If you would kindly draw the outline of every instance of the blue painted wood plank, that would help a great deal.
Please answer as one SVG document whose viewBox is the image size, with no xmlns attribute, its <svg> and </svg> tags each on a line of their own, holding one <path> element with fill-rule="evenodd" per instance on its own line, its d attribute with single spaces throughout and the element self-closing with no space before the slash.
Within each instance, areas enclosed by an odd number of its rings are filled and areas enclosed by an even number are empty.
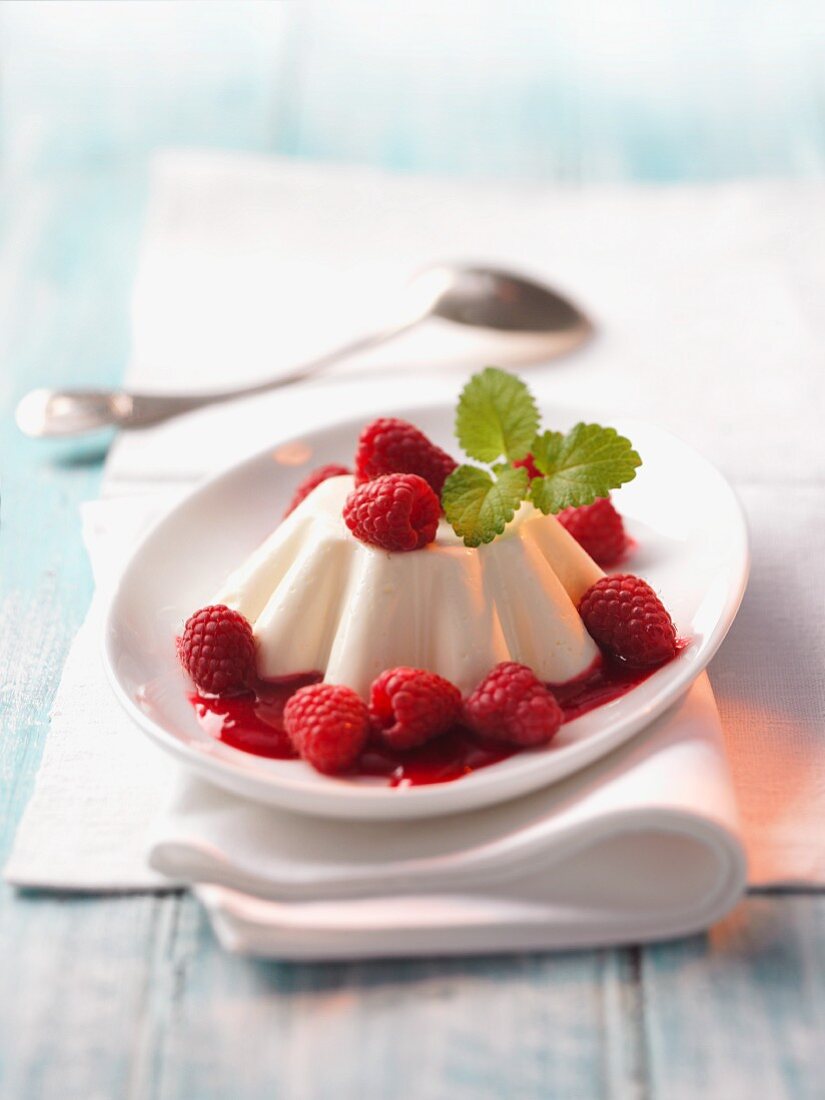
<svg viewBox="0 0 825 1100">
<path fill-rule="evenodd" d="M 0 823 L 0 858 L 8 850 L 13 826 L 29 792 L 50 703 L 68 645 L 91 597 L 90 575 L 79 536 L 78 502 L 95 496 L 100 476 L 100 446 L 71 450 L 64 446 L 42 446 L 19 435 L 11 420 L 15 401 L 28 388 L 82 377 L 89 383 L 115 381 L 128 352 L 127 300 L 134 267 L 141 213 L 131 182 L 121 191 L 98 179 L 5 193 L 12 223 L 0 247 L 0 280 L 4 288 L 0 311 L 5 320 L 0 338 L 0 356 L 7 365 L 0 388 L 3 410 L 0 438 L 0 574 L 3 580 L 2 630 L 0 634 L 0 665 L 3 669 L 4 724 L 14 735 L 0 740 L 0 765 L 10 781 L 3 784 Z"/>
<path fill-rule="evenodd" d="M 724 1097 L 728 1100 L 750 1100 L 757 1096 L 780 1100 L 820 1100 L 824 1091 L 825 993 L 825 896 L 755 896 L 710 932 L 709 936 L 646 950 L 642 962 L 645 1038 L 649 1054 L 649 1075 L 652 1094 L 674 1100 L 691 1100 L 700 1095 Z"/>
<path fill-rule="evenodd" d="M 290 5 L 229 3 L 194 4 L 125 2 L 102 4 L 70 1 L 45 8 L 37 2 L 4 4 L 0 10 L 0 39 L 3 63 L 2 149 L 7 169 L 47 176 L 56 170 L 97 171 L 119 167 L 145 168 L 148 155 L 158 147 L 183 144 L 236 149 L 265 149 L 270 137 L 273 92 L 283 34 L 291 15 Z"/>
<path fill-rule="evenodd" d="M 59 384 L 84 375 L 89 382 L 115 381 L 128 350 L 127 304 L 142 211 L 135 181 L 71 176 L 56 182 L 4 180 L 2 195 L 3 222 L 0 249 L 0 569 L 0 862 L 5 860 L 19 816 L 31 789 L 47 726 L 48 711 L 71 638 L 91 596 L 91 579 L 79 535 L 78 502 L 97 495 L 101 456 L 99 447 L 72 452 L 23 440 L 12 423 L 15 399 L 34 384 Z M 152 940 L 156 901 L 146 898 L 118 904 L 18 898 L 0 886 L 0 1094 L 12 1097 L 117 1095 L 132 1056 L 132 1041 L 144 995 L 147 953 Z"/>
<path fill-rule="evenodd" d="M 25 918 L 11 927 L 0 910 L 0 935 L 15 932 L 17 950 L 4 958 L 3 985 L 15 993 L 3 1001 L 3 1096 L 26 1097 L 134 1096 L 174 1100 L 283 1095 L 306 1100 L 401 1095 L 412 1100 L 554 1096 L 691 1098 L 702 1094 L 743 1100 L 762 1095 L 777 1100 L 813 1100 L 821 1095 L 825 897 L 754 898 L 712 935 L 637 952 L 587 952 L 553 956 L 321 965 L 260 963 L 219 953 L 203 914 L 191 898 L 21 899 L 16 905 Z"/>
<path fill-rule="evenodd" d="M 304 157 L 375 163 L 400 171 L 426 170 L 454 175 L 585 182 L 712 180 L 752 174 L 821 176 L 825 170 L 825 144 L 819 122 L 825 97 L 825 21 L 818 6 L 801 0 L 777 6 L 766 0 L 725 4 L 710 0 L 689 5 L 589 5 L 560 0 L 512 0 L 504 17 L 499 3 L 465 5 L 299 5 L 292 34 L 294 80 L 279 88 L 282 110 L 291 120 L 287 130 L 274 134 L 275 149 Z"/>
<path fill-rule="evenodd" d="M 0 934 L 3 938 L 0 1021 L 0 1095 L 11 1100 L 44 1100 L 59 1096 L 71 1100 L 150 1095 L 129 1088 L 142 1063 L 143 1021 L 150 1015 L 157 989 L 167 989 L 157 978 L 158 969 L 171 976 L 163 963 L 174 914 L 173 902 L 148 896 L 113 899 L 77 898 L 49 899 L 27 895 L 0 906 Z"/>
<path fill-rule="evenodd" d="M 45 9 L 37 2 L 5 4 L 0 9 L 4 70 L 2 140 L 6 166 L 45 173 L 68 167 L 81 170 L 129 165 L 141 169 L 154 147 L 176 144 L 267 150 L 316 159 L 367 163 L 404 171 L 428 171 L 453 175 L 583 182 L 710 180 L 753 175 L 822 176 L 825 172 L 825 140 L 821 124 L 825 93 L 825 18 L 812 0 L 699 1 L 689 7 L 643 4 L 599 7 L 562 0 L 512 0 L 505 19 L 495 0 L 477 0 L 470 13 L 464 5 L 382 4 L 375 0 L 291 5 L 218 1 L 207 4 L 64 3 Z"/>
<path fill-rule="evenodd" d="M 634 1021 L 604 1013 L 604 993 L 633 979 L 617 965 L 617 952 L 583 952 L 555 958 L 528 955 L 512 958 L 306 965 L 255 962 L 217 953 L 204 914 L 188 899 L 181 904 L 169 965 L 177 977 L 170 996 L 154 1013 L 155 1053 L 141 1078 L 149 1096 L 210 1098 L 275 1094 L 301 1098 L 401 1096 L 431 1100 L 447 1095 L 468 1100 L 514 1096 L 524 1097 L 609 1095 L 615 1081 L 626 1080 L 621 1052 L 629 1046 L 622 1031 L 634 1028 Z"/>
</svg>

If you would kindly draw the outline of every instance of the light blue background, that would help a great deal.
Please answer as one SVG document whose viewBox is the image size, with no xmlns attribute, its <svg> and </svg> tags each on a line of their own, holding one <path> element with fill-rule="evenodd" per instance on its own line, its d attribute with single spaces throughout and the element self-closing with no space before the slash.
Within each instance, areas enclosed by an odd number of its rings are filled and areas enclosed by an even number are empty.
<svg viewBox="0 0 825 1100">
<path fill-rule="evenodd" d="M 711 181 L 749 175 L 821 178 L 825 172 L 825 12 L 820 2 L 536 2 L 376 3 L 4 3 L 0 8 L 0 470 L 3 494 L 0 530 L 0 859 L 4 858 L 34 778 L 60 667 L 90 597 L 91 584 L 79 539 L 77 505 L 98 491 L 102 450 L 39 445 L 20 438 L 10 419 L 15 400 L 33 385 L 115 383 L 129 354 L 128 307 L 152 149 L 170 144 L 227 147 L 470 177 L 596 183 Z M 658 948 L 464 961 L 294 967 L 251 963 L 218 953 L 199 908 L 187 897 L 64 900 L 14 895 L 0 891 L 0 1095 L 14 1097 L 350 1097 L 540 1097 L 815 1097 L 818 1093 L 825 1018 L 825 903 L 820 895 L 753 897 L 712 935 Z"/>
<path fill-rule="evenodd" d="M 824 172 L 825 14 L 819 0 L 694 0 L 688 2 L 531 0 L 435 2 L 251 3 L 137 3 L 4 3 L 0 17 L 2 48 L 3 161 L 8 169 L 26 172 L 134 170 L 157 144 L 206 144 L 462 175 L 584 182 L 710 180 L 753 174 L 815 176 Z"/>
</svg>

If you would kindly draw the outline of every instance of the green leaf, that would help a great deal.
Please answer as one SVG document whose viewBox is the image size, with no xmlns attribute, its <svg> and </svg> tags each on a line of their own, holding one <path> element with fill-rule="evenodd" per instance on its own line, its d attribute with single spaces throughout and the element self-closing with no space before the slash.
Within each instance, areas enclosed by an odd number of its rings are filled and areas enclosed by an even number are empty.
<svg viewBox="0 0 825 1100">
<path fill-rule="evenodd" d="M 526 384 L 515 376 L 497 368 L 489 367 L 470 378 L 460 395 L 456 418 L 456 435 L 464 451 L 471 457 L 483 462 L 491 463 L 503 456 L 510 462 L 523 458 L 528 452 L 539 427 L 539 414 L 534 400 Z"/>
<path fill-rule="evenodd" d="M 577 423 L 567 434 L 547 431 L 537 437 L 532 446 L 533 461 L 544 476 L 533 480 L 530 487 L 530 500 L 545 514 L 556 513 L 567 507 L 576 507 L 591 503 L 599 497 L 606 497 L 610 491 L 633 479 L 641 460 L 628 439 L 619 435 L 615 429 L 594 424 Z"/>
<path fill-rule="evenodd" d="M 529 480 L 526 469 L 504 466 L 499 468 L 495 479 L 489 472 L 470 465 L 462 465 L 452 472 L 445 482 L 442 492 L 442 503 L 447 520 L 468 547 L 474 547 L 490 542 L 501 533 L 527 495 Z"/>
</svg>

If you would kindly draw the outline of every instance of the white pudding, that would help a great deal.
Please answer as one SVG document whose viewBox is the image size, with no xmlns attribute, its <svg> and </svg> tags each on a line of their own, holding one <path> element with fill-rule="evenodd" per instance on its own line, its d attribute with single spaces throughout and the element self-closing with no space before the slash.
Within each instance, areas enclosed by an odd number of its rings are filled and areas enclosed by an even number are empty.
<svg viewBox="0 0 825 1100">
<path fill-rule="evenodd" d="M 343 523 L 342 508 L 355 480 L 346 475 L 323 481 L 227 580 L 213 600 L 239 610 L 251 622 L 258 645 L 258 674 L 266 680 L 312 671 L 322 672 L 327 682 L 348 685 L 366 699 L 371 682 L 385 669 L 405 665 L 437 672 L 467 694 L 499 662 L 511 660 L 530 666 L 543 681 L 561 683 L 584 673 L 599 655 L 575 608 L 584 592 L 604 573 L 557 521 L 524 503 L 502 536 L 478 549 L 467 548 L 443 520 L 434 543 L 421 550 L 393 554 L 358 542 Z"/>
</svg>

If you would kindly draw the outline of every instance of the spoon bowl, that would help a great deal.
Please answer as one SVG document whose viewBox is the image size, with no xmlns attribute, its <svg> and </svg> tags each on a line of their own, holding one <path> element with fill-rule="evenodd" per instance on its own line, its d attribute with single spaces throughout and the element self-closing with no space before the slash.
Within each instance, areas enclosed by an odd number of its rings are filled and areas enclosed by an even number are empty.
<svg viewBox="0 0 825 1100">
<path fill-rule="evenodd" d="M 445 265 L 426 269 L 411 281 L 410 288 L 414 294 L 418 285 L 426 287 L 440 283 L 442 288 L 432 305 L 432 314 L 448 321 L 469 326 L 489 328 L 510 333 L 539 334 L 579 333 L 583 340 L 592 330 L 592 324 L 574 304 L 550 288 L 525 277 L 499 269 Z"/>
</svg>

